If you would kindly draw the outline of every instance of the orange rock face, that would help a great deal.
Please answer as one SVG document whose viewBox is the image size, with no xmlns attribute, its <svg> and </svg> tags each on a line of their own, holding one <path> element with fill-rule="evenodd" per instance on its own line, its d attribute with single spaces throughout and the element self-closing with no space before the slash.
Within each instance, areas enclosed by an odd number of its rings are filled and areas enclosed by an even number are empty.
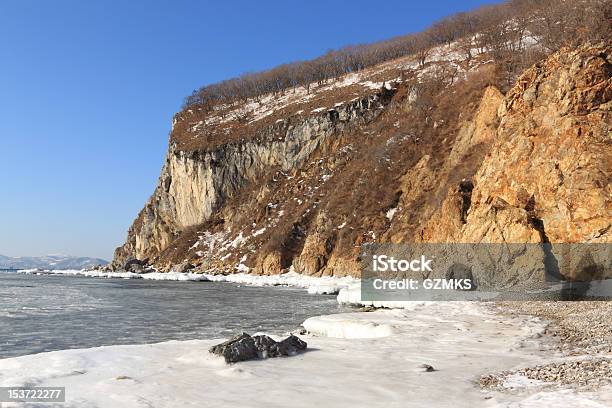
<svg viewBox="0 0 612 408">
<path fill-rule="evenodd" d="M 611 242 L 610 228 L 612 221 L 612 204 L 610 186 L 612 159 L 612 140 L 610 132 L 610 100 L 612 89 L 610 50 L 602 45 L 597 47 L 584 47 L 572 52 L 562 51 L 553 56 L 540 66 L 533 67 L 524 73 L 499 107 L 499 124 L 492 147 L 475 176 L 470 208 L 466 222 L 453 238 L 463 242 L 539 242 L 543 239 L 555 243 Z M 534 228 L 534 220 L 542 226 Z"/>
</svg>

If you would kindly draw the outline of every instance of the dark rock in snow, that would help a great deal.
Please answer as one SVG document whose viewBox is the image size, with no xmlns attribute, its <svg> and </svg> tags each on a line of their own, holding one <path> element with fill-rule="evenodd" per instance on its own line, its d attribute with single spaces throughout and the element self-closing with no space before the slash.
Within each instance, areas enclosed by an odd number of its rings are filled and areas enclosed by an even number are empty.
<svg viewBox="0 0 612 408">
<path fill-rule="evenodd" d="M 210 352 L 217 355 L 223 356 L 227 363 L 233 363 L 253 359 L 258 357 L 258 352 L 252 337 L 246 333 L 242 333 L 221 344 L 213 346 L 209 351 Z"/>
<path fill-rule="evenodd" d="M 132 264 L 130 267 L 129 272 L 140 273 L 144 273 L 145 271 L 145 266 L 138 264 Z"/>
<path fill-rule="evenodd" d="M 278 344 L 275 340 L 268 336 L 264 335 L 258 335 L 253 337 L 255 343 L 255 347 L 257 348 L 259 358 L 278 357 L 277 352 L 277 344 Z"/>
<path fill-rule="evenodd" d="M 223 357 L 227 363 L 232 363 L 254 359 L 261 359 L 285 356 L 292 356 L 307 348 L 307 343 L 293 335 L 279 342 L 266 335 L 259 335 L 251 337 L 248 333 L 242 333 L 225 342 L 221 343 L 210 348 L 209 352 Z"/>
<path fill-rule="evenodd" d="M 135 258 L 131 258 L 124 264 L 124 268 L 123 269 L 128 272 L 130 272 L 141 273 L 145 271 L 145 268 L 148 262 L 148 258 L 143 260 L 140 260 Z"/>
<path fill-rule="evenodd" d="M 306 350 L 308 344 L 296 336 L 291 335 L 285 339 L 278 343 L 278 349 L 280 354 L 284 356 L 291 356 L 296 354 L 300 351 Z"/>
<path fill-rule="evenodd" d="M 432 366 L 428 364 L 422 364 L 418 367 L 423 369 L 423 371 L 428 372 L 432 372 L 437 370 Z"/>
<path fill-rule="evenodd" d="M 211 347 L 208 351 L 214 354 L 221 355 L 222 355 L 225 348 L 234 342 L 238 341 L 244 338 L 248 338 L 251 336 L 246 333 L 241 333 L 224 342 Z"/>
</svg>

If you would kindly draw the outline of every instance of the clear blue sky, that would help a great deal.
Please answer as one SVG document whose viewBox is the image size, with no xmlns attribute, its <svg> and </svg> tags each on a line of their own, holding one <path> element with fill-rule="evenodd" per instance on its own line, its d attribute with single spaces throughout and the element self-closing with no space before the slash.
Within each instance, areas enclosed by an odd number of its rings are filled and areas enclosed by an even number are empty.
<svg viewBox="0 0 612 408">
<path fill-rule="evenodd" d="M 344 45 L 374 41 L 422 29 L 437 19 L 454 12 L 473 8 L 490 1 L 467 0 L 391 1 L 262 1 L 52 0 L 0 0 L 0 166 L 1 182 L 0 189 L 0 254 L 12 256 L 39 255 L 55 253 L 111 258 L 114 248 L 122 243 L 130 224 L 153 190 L 163 161 L 172 116 L 180 107 L 184 97 L 200 86 L 249 71 L 265 69 L 281 63 L 310 58 Z"/>
</svg>

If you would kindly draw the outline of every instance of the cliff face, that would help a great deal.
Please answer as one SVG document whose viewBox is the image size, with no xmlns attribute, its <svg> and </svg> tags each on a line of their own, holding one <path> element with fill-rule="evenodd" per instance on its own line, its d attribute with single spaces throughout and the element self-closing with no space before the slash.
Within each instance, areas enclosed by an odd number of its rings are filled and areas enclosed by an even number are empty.
<svg viewBox="0 0 612 408">
<path fill-rule="evenodd" d="M 609 230 L 612 222 L 610 182 L 612 159 L 609 116 L 612 85 L 609 49 L 602 47 L 586 47 L 575 51 L 555 54 L 541 65 L 532 67 L 523 74 L 502 102 L 490 101 L 485 104 L 496 110 L 499 123 L 493 135 L 493 143 L 472 181 L 474 186 L 470 199 L 470 206 L 464 223 L 458 223 L 451 214 L 460 212 L 462 198 L 450 193 L 442 207 L 421 232 L 423 240 L 437 242 L 539 242 L 543 241 L 576 243 L 589 242 L 610 242 Z M 475 134 L 490 138 L 487 128 L 476 130 Z M 495 113 L 489 110 L 485 115 L 490 121 Z"/>
<path fill-rule="evenodd" d="M 129 230 L 127 242 L 116 250 L 113 264 L 120 268 L 129 258 L 144 259 L 153 259 L 169 246 L 187 228 L 201 224 L 209 220 L 215 211 L 244 187 L 274 167 L 286 172 L 297 169 L 330 139 L 348 129 L 362 125 L 376 118 L 394 92 L 385 89 L 349 104 L 298 120 L 281 120 L 258 131 L 257 137 L 250 140 L 219 145 L 210 150 L 182 150 L 172 141 L 155 191 Z"/>
<path fill-rule="evenodd" d="M 156 190 L 129 230 L 127 242 L 117 250 L 113 264 L 118 269 L 130 258 L 146 259 L 162 271 L 188 261 L 197 270 L 227 272 L 239 270 L 265 274 L 278 273 L 290 267 L 305 274 L 359 275 L 359 246 L 371 242 L 609 242 L 612 216 L 610 185 L 612 154 L 609 111 L 612 91 L 610 46 L 590 45 L 571 51 L 565 49 L 526 71 L 505 95 L 482 79 L 490 68 L 485 62 L 466 68 L 463 80 L 447 82 L 442 90 L 429 97 L 415 85 L 439 65 L 431 64 L 396 78 L 397 71 L 385 66 L 371 75 L 388 80 L 373 87 L 369 78 L 323 87 L 317 94 L 284 95 L 254 104 L 252 110 L 232 107 L 234 115 L 186 111 L 177 115 L 169 150 Z M 288 101 L 261 115 L 261 107 L 281 99 Z"/>
</svg>

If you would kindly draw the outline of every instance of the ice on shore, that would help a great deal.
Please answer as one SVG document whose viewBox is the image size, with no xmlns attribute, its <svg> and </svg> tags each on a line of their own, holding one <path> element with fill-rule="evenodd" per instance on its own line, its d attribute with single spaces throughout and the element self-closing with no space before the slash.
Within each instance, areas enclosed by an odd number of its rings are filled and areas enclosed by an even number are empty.
<svg viewBox="0 0 612 408">
<path fill-rule="evenodd" d="M 221 275 L 203 274 L 209 281 L 225 282 L 229 282 L 255 286 L 289 286 L 303 288 L 307 289 L 310 294 L 337 294 L 341 289 L 359 283 L 358 279 L 351 277 L 317 277 L 305 275 L 291 271 L 286 273 L 278 275 L 254 275 L 246 273 L 238 273 L 226 275 Z"/>
<path fill-rule="evenodd" d="M 514 373 L 516 374 L 512 374 L 505 378 L 502 384 L 502 387 L 507 389 L 510 388 L 524 388 L 542 385 L 543 383 L 541 380 L 531 379 L 524 375 L 519 373 Z"/>
<path fill-rule="evenodd" d="M 361 296 L 361 290 L 360 281 L 357 281 L 340 288 L 337 298 L 338 303 L 343 305 L 366 306 L 370 306 L 378 308 L 403 309 L 411 309 L 434 302 L 421 300 L 417 301 L 406 301 L 384 300 L 375 301 L 363 300 Z"/>
<path fill-rule="evenodd" d="M 209 280 L 204 274 L 188 273 L 170 272 L 162 273 L 158 272 L 142 273 L 141 274 L 132 272 L 120 272 L 84 270 L 52 270 L 42 271 L 35 269 L 31 270 L 20 270 L 19 273 L 38 274 L 65 275 L 70 276 L 79 276 L 99 278 L 111 278 L 134 279 L 162 280 L 179 281 L 205 281 Z"/>
<path fill-rule="evenodd" d="M 480 390 L 475 382 L 481 374 L 541 363 L 545 357 L 533 336 L 544 329 L 544 323 L 534 318 L 501 316 L 482 303 L 433 302 L 416 306 L 411 310 L 397 309 L 345 314 L 307 320 L 306 325 L 320 334 L 302 336 L 311 350 L 294 357 L 226 365 L 222 358 L 210 354 L 207 349 L 220 340 L 173 341 L 155 344 L 59 351 L 0 360 L 0 386 L 36 385 L 41 386 L 65 386 L 68 400 L 64 407 L 199 407 L 206 406 L 267 408 L 271 406 L 310 407 L 316 406 L 335 407 L 540 407 L 578 405 L 600 407 L 607 405 L 597 394 L 577 394 L 571 391 L 555 392 L 532 391 L 506 394 Z M 385 336 L 372 337 L 376 327 L 383 327 Z M 423 371 L 422 364 L 434 366 L 434 372 Z"/>
<path fill-rule="evenodd" d="M 612 406 L 612 387 L 606 387 L 606 389 L 600 390 L 599 393 L 589 392 L 577 393 L 569 389 L 554 391 L 546 391 L 538 392 L 522 400 L 512 403 L 498 406 L 510 408 L 538 408 L 561 407 L 592 408 L 607 408 Z"/>
<path fill-rule="evenodd" d="M 316 282 L 318 283 L 313 283 L 308 286 L 308 293 L 310 294 L 333 295 L 337 295 L 342 288 L 348 285 L 343 285 L 338 283 L 334 283 Z"/>
<path fill-rule="evenodd" d="M 79 276 L 91 277 L 100 278 L 114 278 L 135 279 L 142 278 L 139 274 L 132 272 L 117 272 L 105 271 L 83 270 L 50 270 L 28 269 L 24 269 L 17 272 L 22 273 L 40 275 L 56 275 Z"/>
<path fill-rule="evenodd" d="M 328 315 L 308 318 L 302 325 L 310 334 L 336 338 L 354 339 L 359 338 L 373 338 L 386 337 L 391 335 L 395 332 L 393 326 L 384 322 L 388 319 L 380 319 L 381 314 L 375 314 L 361 313 L 363 314 L 344 315 L 346 314 Z"/>
<path fill-rule="evenodd" d="M 544 363 L 554 357 L 542 349 L 539 334 L 545 329 L 545 322 L 526 316 L 511 317 L 499 314 L 488 305 L 476 302 L 369 302 L 361 300 L 359 280 L 352 278 L 312 277 L 290 272 L 282 275 L 260 276 L 246 274 L 218 275 L 171 272 L 138 274 L 126 272 L 74 271 L 42 272 L 109 278 L 220 281 L 259 286 L 280 285 L 302 287 L 313 293 L 338 293 L 338 303 L 386 307 L 391 309 L 313 317 L 303 322 L 310 351 L 291 358 L 226 365 L 222 359 L 208 353 L 208 348 L 222 340 L 174 341 L 148 345 L 116 346 L 52 352 L 0 360 L 0 386 L 36 385 L 41 386 L 67 386 L 68 401 L 64 407 L 196 407 L 207 406 L 244 407 L 247 400 L 250 407 L 288 406 L 297 407 L 325 406 L 330 407 L 516 407 L 585 406 L 598 408 L 608 406 L 612 401 L 605 393 L 577 393 L 570 390 L 546 391 L 524 378 L 512 377 L 507 385 L 515 385 L 516 393 L 502 393 L 482 390 L 475 384 L 480 375 Z M 432 365 L 436 371 L 428 372 L 422 369 L 423 364 Z"/>
<path fill-rule="evenodd" d="M 101 278 L 145 279 L 154 280 L 226 282 L 255 286 L 289 286 L 307 289 L 310 294 L 336 294 L 342 289 L 359 283 L 358 279 L 351 277 L 317 277 L 300 274 L 292 270 L 286 273 L 277 275 L 255 275 L 243 272 L 226 275 L 201 273 L 179 272 L 154 272 L 144 273 L 76 270 L 58 270 L 42 271 L 34 269 L 18 271 L 22 273 L 39 274 L 52 274 Z"/>
</svg>

